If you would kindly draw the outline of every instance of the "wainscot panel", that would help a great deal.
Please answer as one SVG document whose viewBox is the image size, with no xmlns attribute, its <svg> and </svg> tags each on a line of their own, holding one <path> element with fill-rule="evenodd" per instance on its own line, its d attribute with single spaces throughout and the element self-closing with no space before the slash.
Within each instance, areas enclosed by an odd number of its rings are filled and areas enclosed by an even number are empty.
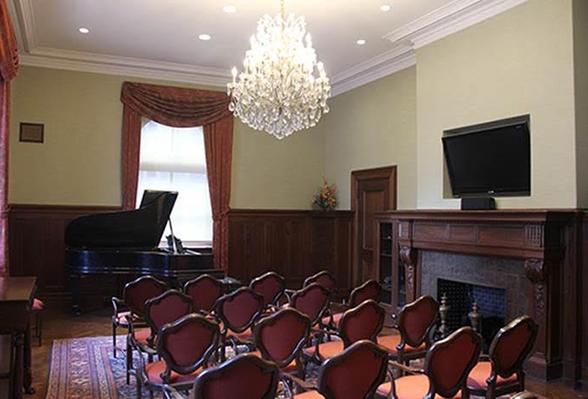
<svg viewBox="0 0 588 399">
<path fill-rule="evenodd" d="M 327 270 L 334 274 L 342 295 L 350 289 L 351 281 L 353 211 L 340 211 L 324 212 L 293 210 L 230 210 L 229 215 L 229 263 L 228 274 L 245 282 L 267 271 L 273 270 L 286 277 L 288 288 L 299 288 L 306 277 L 320 270 Z"/>
</svg>

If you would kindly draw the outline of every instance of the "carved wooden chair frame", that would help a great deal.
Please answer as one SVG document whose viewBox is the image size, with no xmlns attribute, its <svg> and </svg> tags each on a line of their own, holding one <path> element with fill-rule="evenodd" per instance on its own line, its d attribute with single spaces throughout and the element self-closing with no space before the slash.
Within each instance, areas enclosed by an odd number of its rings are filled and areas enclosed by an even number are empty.
<svg viewBox="0 0 588 399">
<path fill-rule="evenodd" d="M 145 302 L 145 313 L 144 317 L 147 324 L 151 330 L 151 335 L 148 337 L 147 342 L 149 346 L 154 347 L 155 343 L 155 339 L 159 331 L 163 326 L 157 326 L 153 319 L 152 319 L 150 311 L 152 307 L 160 304 L 170 296 L 175 296 L 179 298 L 183 302 L 187 305 L 188 310 L 185 315 L 192 313 L 193 309 L 193 303 L 191 298 L 180 291 L 179 290 L 171 289 L 156 297 L 150 299 Z"/>
<path fill-rule="evenodd" d="M 376 285 L 378 292 L 376 302 L 379 302 L 383 289 L 380 283 L 376 280 L 370 279 L 359 286 L 354 288 L 351 292 L 348 299 L 347 303 L 336 304 L 344 309 L 344 310 L 340 312 L 334 314 L 330 309 L 329 312 L 329 320 L 326 326 L 328 330 L 337 331 L 338 327 L 338 323 L 334 319 L 335 314 L 339 314 L 343 314 L 345 309 L 346 310 L 360 305 L 362 301 L 358 303 L 357 297 L 363 293 L 367 289 L 372 285 Z"/>
<path fill-rule="evenodd" d="M 225 291 L 225 287 L 222 281 L 219 280 L 213 276 L 209 274 L 204 274 L 197 277 L 186 282 L 183 286 L 183 293 L 189 296 L 188 292 L 191 286 L 197 284 L 202 281 L 206 280 L 209 281 L 219 289 L 219 295 L 209 309 L 198 309 L 194 308 L 194 311 L 199 311 L 204 310 L 204 313 L 211 313 L 214 309 L 217 300 L 224 295 Z"/>
<path fill-rule="evenodd" d="M 263 297 L 248 287 L 241 287 L 233 292 L 225 295 L 218 299 L 215 306 L 216 317 L 222 322 L 221 339 L 221 360 L 225 360 L 225 348 L 227 341 L 227 333 L 230 330 L 236 333 L 242 333 L 253 326 L 254 323 L 260 318 L 264 310 L 263 302 L 264 303 Z M 247 323 L 242 326 L 236 326 L 229 321 L 222 310 L 225 303 L 235 301 L 244 293 L 249 293 L 258 303 L 257 311 L 253 313 Z M 242 343 L 252 347 L 253 342 L 241 342 L 235 337 L 229 337 L 229 340 L 236 354 L 237 352 L 237 344 Z"/>
<path fill-rule="evenodd" d="M 336 280 L 334 276 L 329 271 L 323 270 L 322 270 L 306 278 L 303 283 L 303 288 L 304 288 L 313 283 L 317 283 L 318 280 L 324 277 L 326 277 L 330 279 L 332 283 L 333 287 L 332 289 L 325 287 L 332 295 L 335 289 L 336 285 Z"/>
<path fill-rule="evenodd" d="M 318 283 L 312 283 L 305 286 L 300 290 L 294 292 L 290 299 L 290 303 L 289 306 L 295 308 L 294 304 L 296 303 L 299 298 L 302 298 L 307 295 L 309 291 L 318 289 L 324 294 L 326 299 L 323 305 L 319 310 L 315 319 L 311 319 L 311 326 L 321 323 L 322 319 L 329 308 L 330 304 L 330 292 L 322 285 Z"/>
<path fill-rule="evenodd" d="M 285 278 L 279 274 L 273 271 L 270 271 L 266 273 L 251 280 L 249 287 L 255 291 L 255 286 L 263 282 L 268 279 L 273 279 L 279 283 L 280 289 L 274 296 L 266 306 L 270 307 L 278 305 L 279 301 L 285 294 L 286 285 Z"/>
<path fill-rule="evenodd" d="M 269 359 L 282 369 L 289 365 L 292 361 L 296 360 L 297 370 L 299 374 L 303 377 L 302 350 L 306 345 L 310 336 L 311 328 L 311 321 L 306 315 L 293 308 L 284 308 L 273 314 L 262 319 L 255 325 L 254 330 L 255 343 L 263 358 Z M 286 313 L 294 315 L 297 319 L 306 324 L 304 334 L 300 338 L 290 355 L 286 359 L 279 361 L 272 357 L 261 339 L 261 333 L 262 329 L 274 325 L 282 319 Z"/>
<path fill-rule="evenodd" d="M 208 381 L 222 378 L 222 375 L 243 362 L 248 362 L 254 364 L 263 373 L 271 373 L 271 381 L 266 394 L 259 399 L 273 399 L 276 397 L 276 393 L 280 377 L 280 373 L 278 367 L 274 364 L 252 354 L 241 354 L 225 362 L 214 368 L 209 369 L 203 372 L 194 383 L 193 398 L 196 399 L 205 399 L 203 392 L 203 388 Z"/>
<path fill-rule="evenodd" d="M 417 351 L 406 353 L 404 351 L 406 345 L 416 348 L 420 347 L 424 342 L 427 349 L 430 347 L 430 335 L 439 314 L 439 304 L 433 297 L 426 295 L 420 297 L 416 300 L 410 303 L 405 305 L 399 313 L 397 319 L 397 325 L 396 327 L 400 333 L 401 340 L 396 347 L 397 351 L 397 361 L 402 362 L 407 362 L 411 360 L 421 358 L 425 356 L 428 350 Z M 414 309 L 422 305 L 423 303 L 428 304 L 431 308 L 434 314 L 430 324 L 419 339 L 413 341 L 407 331 L 405 324 L 406 314 Z"/>
<path fill-rule="evenodd" d="M 159 330 L 157 340 L 157 353 L 164 362 L 166 367 L 161 376 L 163 383 L 159 384 L 150 381 L 145 372 L 145 366 L 144 359 L 140 357 L 142 367 L 139 373 L 137 371 L 137 396 L 141 398 L 141 386 L 146 386 L 151 393 L 155 389 L 163 390 L 167 387 L 173 387 L 179 390 L 185 390 L 190 388 L 194 384 L 194 380 L 170 384 L 169 381 L 172 371 L 183 375 L 190 374 L 197 370 L 201 367 L 205 367 L 210 358 L 217 351 L 220 335 L 218 324 L 196 313 L 191 313 L 172 323 L 168 323 Z M 193 363 L 187 366 L 181 366 L 175 363 L 172 355 L 164 346 L 165 336 L 173 333 L 183 328 L 184 324 L 197 322 L 212 333 L 210 341 L 207 347 L 200 357 Z"/>
<path fill-rule="evenodd" d="M 494 398 L 511 393 L 524 391 L 525 387 L 525 374 L 523 367 L 525 361 L 533 349 L 538 332 L 538 326 L 530 316 L 524 315 L 513 320 L 498 331 L 491 343 L 488 355 L 483 357 L 491 362 L 492 370 L 490 375 L 487 380 L 487 390 L 477 389 L 470 389 L 472 394 L 478 396 L 484 396 L 488 398 Z M 521 324 L 525 324 L 531 332 L 530 338 L 516 360 L 510 368 L 503 370 L 498 370 L 497 366 L 496 353 L 497 346 L 500 344 L 500 340 L 512 333 Z M 517 377 L 516 383 L 509 384 L 497 388 L 496 384 L 498 377 L 507 378 L 516 373 Z"/>
</svg>

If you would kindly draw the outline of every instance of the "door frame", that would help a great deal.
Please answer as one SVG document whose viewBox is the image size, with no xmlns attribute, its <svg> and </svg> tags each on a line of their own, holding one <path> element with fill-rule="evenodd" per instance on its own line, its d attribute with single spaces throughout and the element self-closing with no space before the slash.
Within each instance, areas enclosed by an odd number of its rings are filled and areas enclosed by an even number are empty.
<svg viewBox="0 0 588 399">
<path fill-rule="evenodd" d="M 360 254 L 359 247 L 360 242 L 359 237 L 359 213 L 357 208 L 359 191 L 359 183 L 364 180 L 381 179 L 387 179 L 390 196 L 385 210 L 397 210 L 397 165 L 382 167 L 367 169 L 355 170 L 351 172 L 351 209 L 354 213 L 353 230 L 352 270 L 351 277 L 352 288 L 356 286 L 360 283 L 359 278 L 359 267 L 360 263 L 359 254 Z M 376 237 L 375 233 L 372 237 Z"/>
</svg>

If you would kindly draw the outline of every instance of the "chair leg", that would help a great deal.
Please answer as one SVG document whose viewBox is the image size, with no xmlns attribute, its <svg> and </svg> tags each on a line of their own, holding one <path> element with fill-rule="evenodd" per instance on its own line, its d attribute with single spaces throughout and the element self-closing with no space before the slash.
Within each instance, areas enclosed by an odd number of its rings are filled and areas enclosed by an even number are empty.
<svg viewBox="0 0 588 399">
<path fill-rule="evenodd" d="M 37 329 L 38 346 L 42 346 L 42 327 L 43 321 L 41 312 L 38 313 L 37 325 L 38 331 Z"/>
<path fill-rule="evenodd" d="M 116 337 L 116 331 L 117 327 L 115 323 L 112 323 L 112 331 L 113 349 L 113 355 L 115 359 L 117 356 Z"/>
<path fill-rule="evenodd" d="M 132 368 L 132 355 L 133 357 L 132 349 L 130 343 L 129 338 L 127 338 L 126 353 L 126 381 L 127 385 L 130 384 L 130 371 Z"/>
</svg>

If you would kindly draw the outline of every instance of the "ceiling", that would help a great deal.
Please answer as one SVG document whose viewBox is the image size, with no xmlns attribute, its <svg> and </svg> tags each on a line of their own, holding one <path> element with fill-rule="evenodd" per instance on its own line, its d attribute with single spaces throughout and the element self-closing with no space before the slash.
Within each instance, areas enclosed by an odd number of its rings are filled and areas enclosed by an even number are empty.
<svg viewBox="0 0 588 399">
<path fill-rule="evenodd" d="M 150 77 L 222 86 L 227 81 L 231 66 L 240 66 L 245 52 L 249 46 L 249 38 L 255 31 L 257 21 L 264 13 L 275 14 L 279 11 L 279 0 L 13 0 L 12 7 L 20 43 L 23 64 Z M 305 16 L 319 59 L 324 62 L 337 94 L 413 64 L 415 45 L 463 28 L 520 3 L 525 0 L 286 0 L 286 11 Z M 224 5 L 234 5 L 238 11 L 229 14 L 223 11 Z M 211 41 L 198 40 L 198 34 L 211 34 Z M 386 3 L 391 6 L 386 13 L 379 8 Z M 85 26 L 90 32 L 84 35 L 77 30 Z M 363 38 L 367 44 L 360 46 L 355 42 Z"/>
</svg>

